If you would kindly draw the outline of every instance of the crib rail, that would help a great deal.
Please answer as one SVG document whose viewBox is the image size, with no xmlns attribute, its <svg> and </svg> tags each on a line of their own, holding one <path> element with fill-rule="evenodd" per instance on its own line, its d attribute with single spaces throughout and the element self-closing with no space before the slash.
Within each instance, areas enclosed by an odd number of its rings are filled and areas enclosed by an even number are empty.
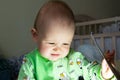
<svg viewBox="0 0 120 80">
<path fill-rule="evenodd" d="M 101 19 L 92 21 L 82 22 L 83 23 L 80 22 L 76 23 L 76 26 L 83 26 L 87 25 L 98 24 L 111 22 L 115 22 L 120 21 L 120 17 L 111 17 L 113 18 Z"/>
<path fill-rule="evenodd" d="M 105 50 L 105 40 L 106 38 L 110 38 L 111 40 L 111 44 L 108 44 L 112 46 L 112 49 L 116 50 L 117 49 L 116 46 L 116 38 L 119 37 L 120 37 L 120 32 L 115 32 L 117 33 L 108 33 L 98 34 L 94 34 L 95 39 L 99 39 L 99 43 L 98 43 L 100 47 L 104 52 Z M 90 35 L 75 35 L 73 39 L 73 42 L 75 40 L 79 40 L 80 44 L 78 45 L 80 45 L 84 44 L 84 40 L 87 39 L 89 40 L 89 44 L 93 44 L 93 40 L 92 42 Z M 76 45 L 73 46 L 76 48 Z"/>
<path fill-rule="evenodd" d="M 80 35 L 90 34 L 92 32 L 96 34 L 101 33 L 102 33 L 104 28 L 107 26 L 109 26 L 109 30 L 110 30 L 110 28 L 113 33 L 115 30 L 112 30 L 116 28 L 116 30 L 117 31 L 118 31 L 120 31 L 120 29 L 120 28 L 119 29 L 119 30 L 117 30 L 117 26 L 118 27 L 120 27 L 120 23 L 120 17 L 112 17 L 114 18 L 110 18 L 97 20 L 84 22 L 77 22 L 76 25 L 76 29 L 75 34 Z M 113 26 L 113 23 L 115 28 L 110 27 Z"/>
</svg>

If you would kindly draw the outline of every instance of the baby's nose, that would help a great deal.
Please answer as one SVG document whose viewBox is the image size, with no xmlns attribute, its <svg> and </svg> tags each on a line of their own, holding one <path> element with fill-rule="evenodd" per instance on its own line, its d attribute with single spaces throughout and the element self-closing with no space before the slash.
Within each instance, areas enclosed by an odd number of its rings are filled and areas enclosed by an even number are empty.
<svg viewBox="0 0 120 80">
<path fill-rule="evenodd" d="M 61 48 L 58 46 L 57 46 L 52 50 L 57 51 L 61 51 Z"/>
</svg>

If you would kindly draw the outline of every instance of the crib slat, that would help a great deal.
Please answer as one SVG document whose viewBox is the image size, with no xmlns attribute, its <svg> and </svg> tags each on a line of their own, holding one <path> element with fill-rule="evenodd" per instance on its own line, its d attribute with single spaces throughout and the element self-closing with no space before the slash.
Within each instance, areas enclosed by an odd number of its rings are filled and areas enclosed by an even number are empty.
<svg viewBox="0 0 120 80">
<path fill-rule="evenodd" d="M 114 36 L 112 36 L 112 47 L 116 52 L 115 48 L 116 50 L 116 37 Z"/>
<path fill-rule="evenodd" d="M 97 33 L 97 25 L 95 23 L 94 32 Z"/>
<path fill-rule="evenodd" d="M 83 28 L 82 33 L 84 36 L 86 32 L 86 26 L 81 27 Z"/>
<path fill-rule="evenodd" d="M 106 38 L 102 37 L 101 38 L 101 45 L 100 43 L 102 51 L 104 52 L 105 48 L 104 41 L 105 43 L 104 39 Z"/>
<path fill-rule="evenodd" d="M 89 34 L 92 32 L 91 27 L 92 29 L 92 25 L 89 25 L 88 30 L 89 28 L 88 33 Z"/>
</svg>

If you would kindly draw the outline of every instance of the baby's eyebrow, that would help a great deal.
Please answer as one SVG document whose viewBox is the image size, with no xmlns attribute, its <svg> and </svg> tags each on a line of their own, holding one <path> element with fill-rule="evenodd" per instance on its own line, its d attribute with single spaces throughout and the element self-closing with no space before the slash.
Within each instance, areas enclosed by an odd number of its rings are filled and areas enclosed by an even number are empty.
<svg viewBox="0 0 120 80">
<path fill-rule="evenodd" d="M 50 40 L 44 40 L 47 42 L 54 42 L 56 41 Z"/>
<path fill-rule="evenodd" d="M 71 43 L 73 41 L 68 41 L 66 42 Z"/>
</svg>

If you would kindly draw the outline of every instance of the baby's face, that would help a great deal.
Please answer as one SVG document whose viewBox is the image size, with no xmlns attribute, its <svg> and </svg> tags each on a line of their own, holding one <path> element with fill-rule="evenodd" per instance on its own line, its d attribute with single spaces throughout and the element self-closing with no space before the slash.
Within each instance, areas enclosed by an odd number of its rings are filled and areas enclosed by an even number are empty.
<svg viewBox="0 0 120 80">
<path fill-rule="evenodd" d="M 68 26 L 66 25 L 56 25 L 57 27 L 56 29 L 54 25 L 50 25 L 53 26 L 44 33 L 46 34 L 43 34 L 42 39 L 40 36 L 38 43 L 39 50 L 42 56 L 52 61 L 55 61 L 61 58 L 64 58 L 69 52 L 70 47 L 74 33 L 74 30 L 68 29 L 63 27 L 63 26 Z M 62 28 L 60 28 L 61 26 L 62 26 Z M 73 26 L 72 24 L 71 26 Z"/>
</svg>

